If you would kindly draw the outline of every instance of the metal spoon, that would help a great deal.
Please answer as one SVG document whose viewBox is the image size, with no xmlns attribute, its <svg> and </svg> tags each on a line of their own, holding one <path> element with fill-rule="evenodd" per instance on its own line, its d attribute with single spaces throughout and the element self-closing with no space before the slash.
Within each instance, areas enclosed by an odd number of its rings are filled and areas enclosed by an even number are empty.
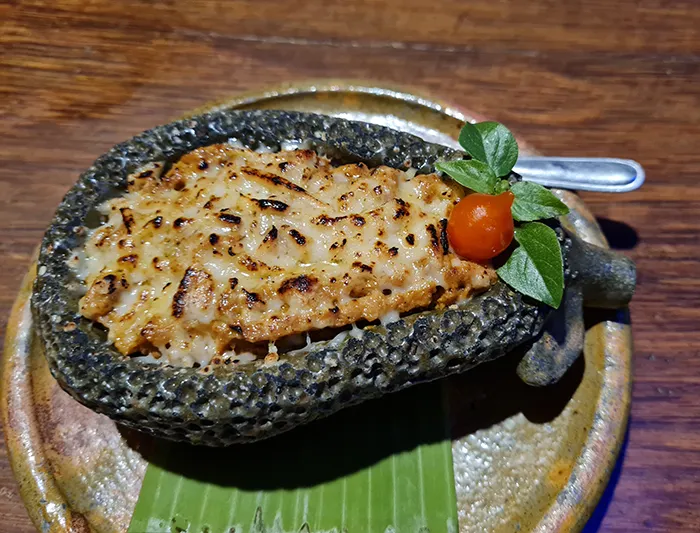
<svg viewBox="0 0 700 533">
<path fill-rule="evenodd" d="M 645 182 L 645 172 L 641 165 L 633 160 L 609 158 L 544 157 L 534 156 L 524 156 L 519 158 L 513 170 L 522 176 L 526 180 L 535 182 L 545 186 L 564 189 L 619 193 L 632 191 L 637 189 Z"/>
<path fill-rule="evenodd" d="M 628 192 L 638 189 L 645 181 L 645 173 L 640 164 L 632 160 L 607 158 L 555 157 L 521 156 L 513 169 L 525 179 L 553 188 L 606 192 Z M 345 113 L 336 113 L 341 118 L 369 122 L 408 132 L 418 136 L 427 141 L 444 145 L 457 150 L 464 150 L 456 140 L 444 132 L 421 126 L 409 121 L 397 118 L 393 115 L 383 115 L 367 114 L 353 111 Z M 460 113 L 452 110 L 449 114 L 462 121 L 467 119 Z"/>
</svg>

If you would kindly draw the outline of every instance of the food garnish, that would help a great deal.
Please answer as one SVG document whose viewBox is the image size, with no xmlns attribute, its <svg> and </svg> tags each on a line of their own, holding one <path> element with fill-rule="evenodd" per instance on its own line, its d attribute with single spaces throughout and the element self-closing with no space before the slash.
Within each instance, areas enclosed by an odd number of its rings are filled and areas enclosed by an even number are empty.
<svg viewBox="0 0 700 533">
<path fill-rule="evenodd" d="M 454 209 L 448 221 L 447 231 L 450 244 L 460 256 L 477 261 L 489 260 L 501 253 L 511 244 L 514 234 L 514 223 L 511 212 L 514 196 L 512 192 L 507 191 L 498 195 L 476 193 L 468 195 L 460 201 Z"/>
<path fill-rule="evenodd" d="M 497 271 L 500 278 L 513 289 L 557 309 L 563 297 L 564 281 L 562 253 L 555 231 L 546 224 L 533 221 L 553 218 L 568 214 L 569 208 L 546 188 L 536 183 L 508 179 L 518 158 L 518 146 L 511 132 L 502 124 L 495 122 L 466 123 L 460 133 L 459 142 L 472 159 L 436 163 L 436 168 L 467 188 L 475 192 L 464 197 L 454 209 L 448 223 L 448 235 L 451 245 L 459 255 L 474 260 L 492 259 L 508 249 L 514 236 L 519 245 Z"/>
</svg>

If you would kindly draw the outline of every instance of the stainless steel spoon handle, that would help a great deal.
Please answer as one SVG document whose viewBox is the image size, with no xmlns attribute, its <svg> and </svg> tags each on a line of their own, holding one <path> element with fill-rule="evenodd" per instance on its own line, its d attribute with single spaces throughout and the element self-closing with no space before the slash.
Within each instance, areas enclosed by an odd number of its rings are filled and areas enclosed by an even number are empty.
<svg viewBox="0 0 700 533">
<path fill-rule="evenodd" d="M 633 160 L 610 158 L 543 157 L 519 157 L 513 170 L 522 175 L 523 179 L 535 182 L 548 187 L 576 190 L 606 192 L 628 192 L 638 189 L 643 183 L 645 179 L 645 172 L 641 165 Z"/>
</svg>

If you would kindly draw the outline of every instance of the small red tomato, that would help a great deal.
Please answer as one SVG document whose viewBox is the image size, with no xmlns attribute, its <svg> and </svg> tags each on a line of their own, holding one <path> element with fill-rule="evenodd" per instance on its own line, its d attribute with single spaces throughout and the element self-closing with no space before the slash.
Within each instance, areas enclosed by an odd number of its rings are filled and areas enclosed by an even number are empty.
<svg viewBox="0 0 700 533">
<path fill-rule="evenodd" d="M 511 211 L 514 196 L 512 192 L 508 191 L 496 196 L 477 193 L 470 194 L 462 199 L 454 208 L 448 222 L 447 231 L 450 244 L 458 255 L 467 259 L 478 261 L 490 259 L 502 252 L 509 246 L 513 239 L 514 233 L 514 223 Z"/>
</svg>

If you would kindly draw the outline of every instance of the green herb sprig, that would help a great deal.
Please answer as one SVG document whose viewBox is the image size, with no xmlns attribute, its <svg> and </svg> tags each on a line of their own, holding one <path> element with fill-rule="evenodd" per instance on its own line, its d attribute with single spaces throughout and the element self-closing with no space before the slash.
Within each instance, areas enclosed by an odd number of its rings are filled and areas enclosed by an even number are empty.
<svg viewBox="0 0 700 533">
<path fill-rule="evenodd" d="M 568 207 L 543 186 L 532 182 L 522 181 L 511 184 L 507 179 L 517 160 L 519 151 L 517 143 L 511 132 L 502 124 L 495 122 L 484 122 L 475 124 L 466 123 L 460 133 L 459 142 L 472 159 L 436 163 L 436 168 L 464 186 L 478 193 L 496 195 L 509 190 L 515 195 L 511 210 L 514 220 L 520 223 L 516 228 L 514 237 L 518 244 L 504 265 L 497 270 L 499 277 L 514 289 L 554 308 L 558 308 L 562 299 L 564 287 L 563 260 L 560 246 L 555 231 L 545 224 L 533 221 L 553 218 L 568 214 Z"/>
</svg>

